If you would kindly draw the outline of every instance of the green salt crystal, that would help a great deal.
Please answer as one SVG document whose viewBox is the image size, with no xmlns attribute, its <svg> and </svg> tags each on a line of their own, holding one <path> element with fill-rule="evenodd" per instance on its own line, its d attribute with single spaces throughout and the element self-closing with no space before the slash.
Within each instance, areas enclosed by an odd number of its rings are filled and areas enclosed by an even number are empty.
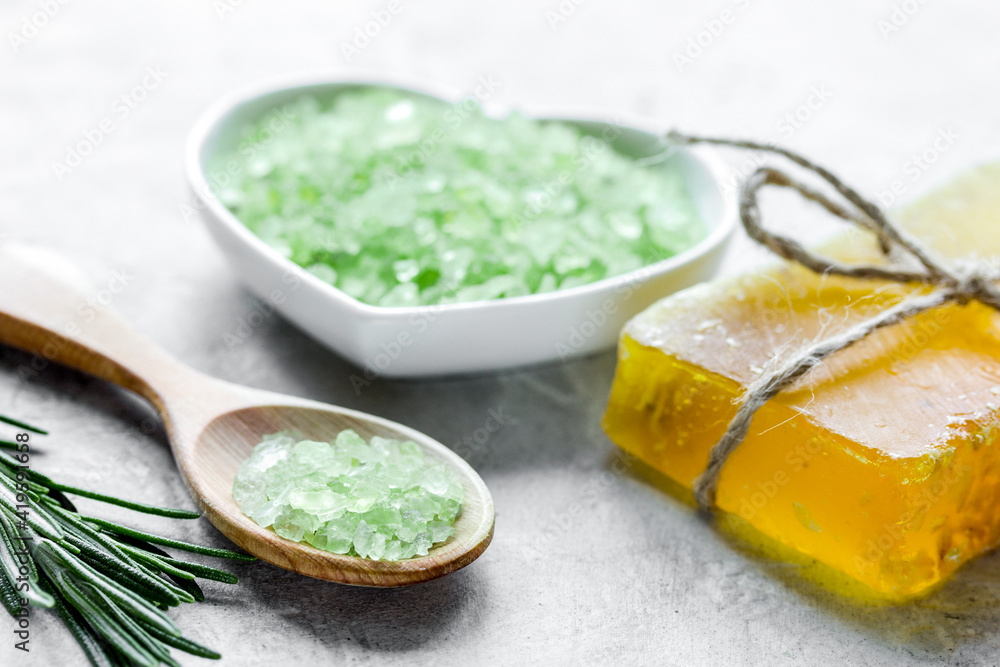
<svg viewBox="0 0 1000 667">
<path fill-rule="evenodd" d="M 456 111 L 444 103 L 383 89 L 348 90 L 323 103 L 305 95 L 287 106 L 291 118 L 279 132 L 270 130 L 271 113 L 246 127 L 231 155 L 221 155 L 209 171 L 232 174 L 231 182 L 215 188 L 220 200 L 261 239 L 324 281 L 365 302 L 390 308 L 506 298 L 565 289 L 624 273 L 683 251 L 704 238 L 707 232 L 675 161 L 644 167 L 569 124 L 533 121 L 515 113 L 498 121 L 463 102 L 460 125 L 448 121 Z M 241 168 L 228 168 L 231 159 Z"/>
<path fill-rule="evenodd" d="M 436 496 L 429 496 L 422 493 L 411 499 L 411 506 L 419 513 L 421 518 L 428 521 L 435 517 L 441 509 L 442 503 L 444 499 Z M 423 487 L 420 487 L 422 492 Z"/>
<path fill-rule="evenodd" d="M 366 558 L 374 560 L 381 560 L 384 556 L 387 539 L 385 535 L 380 533 L 374 533 Z"/>
<path fill-rule="evenodd" d="M 332 447 L 327 443 L 311 441 L 303 441 L 296 444 L 292 450 L 292 459 L 295 464 L 310 468 L 316 468 L 321 466 L 327 462 L 332 454 Z"/>
<path fill-rule="evenodd" d="M 446 541 L 455 533 L 451 525 L 460 512 L 464 491 L 461 483 L 450 468 L 426 458 L 419 444 L 376 437 L 367 442 L 352 430 L 340 432 L 333 443 L 307 440 L 288 432 L 265 436 L 241 465 L 233 484 L 234 497 L 249 517 L 287 539 L 306 542 L 319 549 L 376 560 L 399 560 L 427 554 L 432 545 Z"/>
<path fill-rule="evenodd" d="M 302 541 L 305 532 L 303 528 L 294 522 L 290 517 L 283 514 L 276 519 L 273 525 L 274 531 L 280 536 L 293 541 Z"/>
<path fill-rule="evenodd" d="M 287 500 L 290 490 L 286 487 L 274 494 L 268 495 L 264 503 L 261 504 L 256 512 L 250 515 L 253 520 L 259 524 L 265 526 L 273 524 L 286 507 Z M 236 480 L 240 480 L 240 476 L 238 472 Z"/>
<path fill-rule="evenodd" d="M 416 260 L 410 259 L 398 260 L 392 264 L 393 269 L 396 279 L 401 283 L 408 283 L 420 273 L 420 265 Z"/>
<path fill-rule="evenodd" d="M 375 531 L 362 519 L 356 529 L 353 539 L 354 548 L 359 555 L 364 558 L 369 558 L 369 552 L 373 545 L 375 536 Z"/>
<path fill-rule="evenodd" d="M 383 557 L 384 560 L 388 560 L 390 561 L 403 559 L 403 555 L 405 548 L 404 543 L 397 540 L 392 541 L 387 543 Z"/>
<path fill-rule="evenodd" d="M 305 532 L 314 532 L 324 524 L 317 515 L 312 513 L 297 509 L 287 514 L 289 522 L 301 528 Z"/>
<path fill-rule="evenodd" d="M 398 453 L 403 459 L 411 462 L 412 467 L 418 467 L 422 463 L 423 457 L 423 452 L 419 445 L 411 441 L 397 441 L 396 446 Z"/>
<path fill-rule="evenodd" d="M 264 482 L 261 476 L 249 474 L 241 478 L 239 478 L 234 482 L 233 495 L 234 497 L 248 515 L 252 515 L 259 511 L 263 504 L 267 502 Z"/>
<path fill-rule="evenodd" d="M 432 521 L 427 523 L 427 528 L 432 541 L 433 543 L 441 542 L 449 538 L 454 532 L 454 528 L 449 524 L 442 521 Z"/>
<path fill-rule="evenodd" d="M 295 489 L 289 496 L 289 502 L 291 506 L 304 511 L 316 514 L 341 508 L 346 505 L 346 498 L 340 494 L 335 493 L 328 488 L 316 490 Z"/>
<path fill-rule="evenodd" d="M 415 306 L 420 304 L 418 287 L 412 283 L 405 283 L 396 286 L 389 290 L 380 300 L 380 305 L 388 307 L 402 307 Z"/>
<path fill-rule="evenodd" d="M 417 555 L 423 556 L 427 554 L 433 543 L 429 532 L 420 532 L 416 537 L 413 543 L 413 547 Z"/>
<path fill-rule="evenodd" d="M 369 510 L 381 496 L 379 490 L 374 486 L 363 481 L 357 481 L 352 488 L 352 495 L 348 504 L 349 511 L 357 513 L 363 513 Z"/>
<path fill-rule="evenodd" d="M 392 534 L 401 526 L 401 519 L 399 509 L 391 507 L 379 507 L 368 511 L 361 515 L 361 520 L 370 525 L 376 527 L 380 532 L 384 530 Z"/>
<path fill-rule="evenodd" d="M 396 533 L 397 537 L 401 540 L 412 542 L 415 538 L 421 527 L 427 524 L 422 519 L 420 512 L 415 510 L 405 510 L 401 512 L 401 524 Z"/>
<path fill-rule="evenodd" d="M 453 499 L 446 499 L 443 504 L 437 515 L 440 519 L 449 523 L 453 522 L 461 510 L 461 501 Z"/>
<path fill-rule="evenodd" d="M 326 264 L 315 263 L 306 267 L 308 271 L 320 279 L 329 284 L 333 285 L 337 284 L 338 275 L 335 269 Z"/>
<path fill-rule="evenodd" d="M 419 483 L 422 488 L 437 496 L 443 496 L 449 491 L 449 478 L 443 469 L 439 468 L 427 468 L 421 475 Z"/>
<path fill-rule="evenodd" d="M 394 464 L 388 464 L 383 467 L 383 476 L 384 480 L 390 489 L 395 489 L 404 490 L 412 486 L 414 475 L 410 468 Z"/>
<path fill-rule="evenodd" d="M 334 553 L 345 554 L 349 553 L 352 547 L 354 535 L 356 531 L 357 521 L 353 521 L 349 518 L 344 518 L 327 522 L 317 533 L 317 535 L 323 535 L 326 541 L 325 545 L 316 544 L 317 547 Z"/>
</svg>

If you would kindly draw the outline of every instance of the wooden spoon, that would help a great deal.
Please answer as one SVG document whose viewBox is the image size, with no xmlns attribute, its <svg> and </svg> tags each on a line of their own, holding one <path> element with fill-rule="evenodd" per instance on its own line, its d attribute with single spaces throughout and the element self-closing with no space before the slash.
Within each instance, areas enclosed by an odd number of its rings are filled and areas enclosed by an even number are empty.
<svg viewBox="0 0 1000 667">
<path fill-rule="evenodd" d="M 164 421 L 174 457 L 189 491 L 208 519 L 227 537 L 248 552 L 279 567 L 321 579 L 354 585 L 384 587 L 405 586 L 439 577 L 468 565 L 486 549 L 493 536 L 494 506 L 488 489 L 474 470 L 451 450 L 420 432 L 382 418 L 305 399 L 244 387 L 212 378 L 183 365 L 138 333 L 100 301 L 112 292 L 85 291 L 88 282 L 58 256 L 36 247 L 5 244 L 0 253 L 0 342 L 36 354 L 30 365 L 39 368 L 53 361 L 95 375 L 141 395 L 154 406 Z M 465 500 L 451 539 L 432 548 L 427 556 L 401 561 L 375 561 L 330 553 L 280 537 L 244 515 L 230 492 L 238 466 L 263 435 L 293 428 L 311 439 L 328 441 L 345 428 L 352 428 L 367 439 L 374 435 L 413 441 L 422 446 L 428 456 L 450 465 L 464 483 Z"/>
</svg>

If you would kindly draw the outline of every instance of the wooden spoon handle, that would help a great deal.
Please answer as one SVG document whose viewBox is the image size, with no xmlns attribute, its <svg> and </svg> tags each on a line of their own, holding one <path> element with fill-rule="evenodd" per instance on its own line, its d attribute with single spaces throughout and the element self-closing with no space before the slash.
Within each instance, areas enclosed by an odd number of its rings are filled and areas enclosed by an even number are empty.
<svg viewBox="0 0 1000 667">
<path fill-rule="evenodd" d="M 18 370 L 23 376 L 30 377 L 42 372 L 49 363 L 54 362 L 86 372 L 138 393 L 154 405 L 170 429 L 180 403 L 185 403 L 186 388 L 222 383 L 202 375 L 178 362 L 159 347 L 138 333 L 109 307 L 117 293 L 129 289 L 127 273 L 120 272 L 102 289 L 90 288 L 88 280 L 58 255 L 37 247 L 5 243 L 0 250 L 0 343 L 17 347 L 35 355 Z M 167 407 L 167 397 L 171 397 L 171 411 Z"/>
</svg>

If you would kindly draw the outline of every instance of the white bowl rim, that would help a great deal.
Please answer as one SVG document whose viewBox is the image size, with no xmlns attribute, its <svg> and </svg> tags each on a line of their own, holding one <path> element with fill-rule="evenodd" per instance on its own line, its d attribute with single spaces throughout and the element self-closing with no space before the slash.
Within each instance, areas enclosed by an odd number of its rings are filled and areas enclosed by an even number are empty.
<svg viewBox="0 0 1000 667">
<path fill-rule="evenodd" d="M 663 274 L 694 261 L 712 251 L 732 234 L 737 224 L 737 203 L 734 195 L 719 188 L 721 209 L 708 235 L 693 246 L 673 256 L 628 272 L 570 288 L 541 293 L 496 299 L 396 307 L 379 306 L 365 303 L 322 280 L 278 252 L 255 234 L 222 204 L 208 184 L 201 156 L 208 138 L 232 112 L 258 98 L 301 87 L 337 86 L 367 86 L 396 89 L 453 103 L 468 97 L 456 89 L 416 79 L 370 73 L 361 78 L 323 71 L 281 75 L 246 84 L 223 96 L 204 111 L 194 124 L 186 142 L 184 159 L 189 183 L 195 194 L 216 218 L 260 254 L 287 268 L 309 284 L 360 315 L 379 317 L 408 317 L 429 312 L 471 312 L 487 308 L 510 308 L 525 304 L 539 304 L 641 283 L 653 276 Z M 658 136 L 663 134 L 651 128 L 650 121 L 627 114 L 616 114 L 613 121 L 580 110 L 567 113 L 548 110 L 543 113 L 519 108 L 529 117 L 541 121 L 603 123 Z M 705 146 L 680 148 L 702 164 L 717 184 L 723 183 L 728 172 L 726 165 L 712 148 Z M 484 105 L 489 115 L 495 115 L 497 107 Z"/>
</svg>

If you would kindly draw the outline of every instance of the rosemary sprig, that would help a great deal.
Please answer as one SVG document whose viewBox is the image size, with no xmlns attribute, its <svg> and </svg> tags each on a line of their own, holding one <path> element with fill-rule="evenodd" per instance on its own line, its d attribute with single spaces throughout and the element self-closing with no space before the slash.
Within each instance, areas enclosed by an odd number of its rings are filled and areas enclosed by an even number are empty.
<svg viewBox="0 0 1000 667">
<path fill-rule="evenodd" d="M 89 498 L 147 514 L 189 520 L 201 515 L 191 511 L 151 506 L 59 483 L 28 468 L 25 443 L 0 440 L 0 603 L 13 616 L 23 615 L 23 605 L 54 609 L 82 649 L 89 662 L 96 667 L 178 665 L 169 652 L 173 648 L 204 658 L 219 659 L 221 655 L 185 638 L 164 611 L 179 604 L 204 601 L 205 597 L 195 578 L 235 584 L 236 576 L 212 567 L 176 559 L 155 544 L 203 555 L 239 560 L 255 560 L 250 556 L 230 550 L 206 547 L 143 532 L 99 518 L 81 515 L 66 494 Z M 0 421 L 37 434 L 46 434 L 43 430 L 0 415 Z"/>
</svg>

